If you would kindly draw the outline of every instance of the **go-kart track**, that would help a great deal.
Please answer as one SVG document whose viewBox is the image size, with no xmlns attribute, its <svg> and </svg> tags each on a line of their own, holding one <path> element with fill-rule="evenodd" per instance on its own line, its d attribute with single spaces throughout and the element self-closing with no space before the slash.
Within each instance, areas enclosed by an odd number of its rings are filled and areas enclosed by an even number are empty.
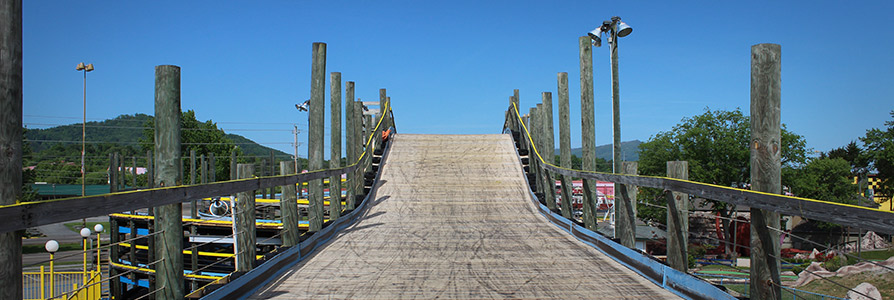
<svg viewBox="0 0 894 300">
<path fill-rule="evenodd" d="M 401 134 L 394 136 L 390 150 L 386 154 L 375 192 L 361 218 L 301 262 L 257 290 L 250 299 L 339 299 L 343 298 L 402 299 L 406 298 L 473 299 L 507 298 L 522 299 L 666 299 L 678 297 L 558 228 L 537 211 L 509 135 L 417 135 Z"/>
</svg>

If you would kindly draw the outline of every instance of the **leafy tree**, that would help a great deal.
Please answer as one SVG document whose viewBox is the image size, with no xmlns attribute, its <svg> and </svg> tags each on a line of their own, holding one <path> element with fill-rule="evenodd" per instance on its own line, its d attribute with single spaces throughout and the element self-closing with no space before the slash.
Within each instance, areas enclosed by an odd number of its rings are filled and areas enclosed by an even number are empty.
<svg viewBox="0 0 894 300">
<path fill-rule="evenodd" d="M 198 121 L 193 110 L 182 112 L 180 123 L 181 127 L 181 155 L 187 158 L 191 150 L 195 150 L 197 155 L 206 154 L 204 155 L 213 154 L 219 159 L 215 159 L 215 176 L 218 180 L 229 178 L 229 161 L 222 158 L 229 157 L 231 151 L 235 149 L 238 155 L 242 153 L 232 140 L 227 137 L 225 132 L 217 127 L 216 123 L 209 120 L 202 122 Z M 154 117 L 150 117 L 146 124 L 147 129 L 144 130 L 144 135 L 141 140 L 141 144 L 144 151 L 150 150 L 154 150 Z M 184 175 L 189 177 L 189 172 L 184 169 Z M 184 178 L 184 182 L 188 182 L 189 178 Z M 188 169 L 188 163 L 183 166 Z"/>
<path fill-rule="evenodd" d="M 19 200 L 21 202 L 25 202 L 37 200 L 39 198 L 36 190 L 32 189 L 30 184 L 34 182 L 36 175 L 34 171 L 28 168 L 23 168 L 22 173 L 22 185 L 21 194 Z M 25 133 L 27 132 L 27 128 L 23 128 L 22 155 L 24 157 L 30 157 L 32 153 L 32 148 L 31 150 L 30 144 L 25 137 Z"/>
<path fill-rule="evenodd" d="M 828 151 L 828 158 L 840 158 L 848 162 L 851 170 L 851 176 L 858 178 L 857 190 L 863 190 L 867 185 L 867 175 L 869 171 L 869 156 L 858 146 L 856 142 L 852 141 L 845 146 Z"/>
<path fill-rule="evenodd" d="M 878 177 L 881 181 L 877 193 L 883 195 L 894 195 L 894 164 L 894 120 L 884 122 L 887 128 L 885 130 L 874 128 L 867 131 L 865 136 L 859 139 L 864 143 L 865 149 L 865 154 L 871 168 L 874 168 L 878 173 Z M 894 111 L 890 111 L 892 119 L 894 119 Z"/>
<path fill-rule="evenodd" d="M 844 159 L 840 158 L 818 157 L 819 158 L 810 159 L 804 167 L 799 169 L 793 169 L 794 173 L 787 185 L 791 188 L 791 192 L 796 196 L 849 204 L 857 204 L 857 200 L 855 196 L 858 190 L 856 186 L 852 184 L 851 175 L 851 165 Z"/>
<path fill-rule="evenodd" d="M 706 107 L 704 114 L 685 118 L 670 131 L 660 132 L 644 143 L 640 145 L 639 168 L 640 174 L 660 176 L 666 175 L 666 162 L 677 160 L 689 161 L 689 180 L 727 186 L 743 186 L 750 181 L 750 150 L 751 128 L 750 117 L 744 115 L 740 109 L 729 111 L 718 110 L 713 111 Z M 781 157 L 784 168 L 795 168 L 805 164 L 807 155 L 806 142 L 802 136 L 789 132 L 783 124 L 781 136 Z M 708 204 L 722 217 L 725 239 L 730 241 L 732 234 L 728 219 L 735 208 L 732 204 L 707 199 L 702 205 Z M 640 204 L 637 206 L 639 216 L 645 220 L 655 221 L 666 224 L 666 210 Z M 662 205 L 664 201 L 659 191 L 652 189 L 641 189 L 640 199 Z M 783 185 L 788 180 L 783 177 Z"/>
</svg>

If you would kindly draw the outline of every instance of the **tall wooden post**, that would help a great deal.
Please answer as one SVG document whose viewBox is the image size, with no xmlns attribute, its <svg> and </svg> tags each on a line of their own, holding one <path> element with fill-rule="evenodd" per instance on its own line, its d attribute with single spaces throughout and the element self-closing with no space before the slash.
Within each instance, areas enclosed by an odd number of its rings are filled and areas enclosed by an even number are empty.
<svg viewBox="0 0 894 300">
<path fill-rule="evenodd" d="M 535 195 L 543 192 L 540 168 L 540 162 L 537 156 L 537 152 L 540 151 L 538 143 L 537 131 L 538 129 L 537 122 L 537 110 L 536 106 L 529 108 L 529 113 L 526 123 L 530 136 L 530 144 L 531 148 L 529 152 L 529 157 L 530 169 L 534 176 L 534 181 L 532 185 Z M 541 201 L 543 199 L 537 199 Z"/>
<path fill-rule="evenodd" d="M 331 131 L 330 136 L 330 162 L 329 169 L 339 168 L 341 159 L 341 132 L 342 128 L 341 123 L 341 72 L 332 72 L 330 76 L 330 127 Z M 330 197 L 329 216 L 330 220 L 335 220 L 339 218 L 341 213 L 341 175 L 335 175 L 330 177 L 329 193 Z"/>
<path fill-rule="evenodd" d="M 181 147 L 180 122 L 181 113 L 180 98 L 180 67 L 171 65 L 156 66 L 155 101 L 155 141 L 156 182 L 159 187 L 167 187 L 181 185 L 180 170 Z M 161 260 L 156 266 L 156 284 L 165 288 L 155 294 L 157 299 L 179 299 L 184 297 L 183 257 L 182 252 L 183 235 L 182 224 L 182 203 L 176 203 L 155 207 L 155 217 L 154 228 L 156 232 L 154 250 L 155 256 Z"/>
<path fill-rule="evenodd" d="M 362 103 L 359 101 L 355 101 L 353 105 L 353 111 L 354 119 L 353 128 L 354 126 L 353 138 L 355 142 L 354 147 L 355 156 L 353 160 L 358 161 L 363 153 L 365 140 L 362 139 L 363 125 Z M 359 166 L 355 169 L 354 174 L 355 181 L 353 184 L 355 192 L 355 196 L 348 205 L 351 207 L 355 208 L 358 200 L 362 200 L 363 194 L 363 184 L 364 180 L 363 175 L 363 168 Z"/>
<path fill-rule="evenodd" d="M 2 56 L 0 63 L 0 179 L 0 205 L 16 204 L 21 193 L 22 181 L 22 143 L 23 139 L 22 124 L 23 105 L 22 60 L 22 2 L 17 0 L 0 0 L 0 52 Z M 23 299 L 22 250 L 22 230 L 0 233 L 0 288 L 0 299 Z"/>
<path fill-rule="evenodd" d="M 595 154 L 595 123 L 593 77 L 592 48 L 590 36 L 580 36 L 579 41 L 580 83 L 582 152 L 582 170 L 589 171 L 596 171 Z M 586 228 L 595 231 L 597 227 L 596 218 L 596 207 L 597 197 L 595 188 L 597 183 L 593 180 L 583 179 L 584 196 L 583 208 L 583 217 Z"/>
<path fill-rule="evenodd" d="M 134 155 L 132 158 L 132 167 L 131 171 L 132 179 L 132 186 L 135 190 L 136 189 L 138 188 L 137 181 L 137 165 L 136 158 Z"/>
<path fill-rule="evenodd" d="M 555 160 L 555 146 L 553 126 L 553 115 L 552 96 L 551 92 L 542 92 L 542 99 L 543 106 L 542 115 L 542 130 L 544 151 L 542 150 L 541 154 L 546 163 L 554 164 Z M 544 175 L 546 182 L 548 188 L 543 191 L 546 193 L 547 205 L 552 210 L 556 210 L 556 199 L 555 182 L 554 178 L 550 172 L 544 170 Z"/>
<path fill-rule="evenodd" d="M 146 163 L 147 173 L 147 188 L 153 188 L 155 187 L 154 182 L 154 170 L 155 170 L 153 162 L 154 161 L 153 156 L 152 150 L 147 150 L 146 157 L 147 165 Z"/>
<path fill-rule="evenodd" d="M 572 168 L 572 164 L 570 140 L 569 100 L 568 89 L 568 78 L 566 72 L 560 72 L 557 76 L 557 84 L 559 116 L 560 156 L 560 166 L 564 168 Z M 569 219 L 573 217 L 572 213 L 573 209 L 573 192 L 571 179 L 568 176 L 560 175 L 562 198 L 562 210 L 563 216 Z"/>
<path fill-rule="evenodd" d="M 190 151 L 190 171 L 189 173 L 190 177 L 189 184 L 192 185 L 196 184 L 196 178 L 197 174 L 196 169 L 197 165 L 196 164 L 196 153 L 194 149 Z M 191 202 L 191 217 L 196 218 L 197 216 L 197 199 L 192 199 Z"/>
<path fill-rule="evenodd" d="M 269 167 L 267 171 L 268 173 L 269 171 L 269 176 L 275 176 L 276 174 L 276 167 L 274 150 L 270 150 L 269 163 Z M 268 199 L 275 199 L 275 187 L 270 187 L 268 190 Z M 274 208 L 270 207 L 270 219 L 273 219 L 273 213 L 274 215 L 273 209 Z"/>
<path fill-rule="evenodd" d="M 356 142 L 353 135 L 354 133 L 354 82 L 350 81 L 346 81 L 346 92 L 344 104 L 345 118 L 345 145 L 347 164 L 348 165 L 355 163 L 357 155 L 356 156 L 355 148 Z M 354 205 L 355 193 L 354 183 L 356 179 L 355 172 L 348 172 L 346 175 L 346 210 L 352 210 L 356 207 Z"/>
<path fill-rule="evenodd" d="M 669 265 L 673 268 L 683 272 L 687 272 L 688 266 L 688 257 L 687 253 L 688 237 L 688 219 L 689 195 L 684 193 L 670 192 L 667 196 L 667 260 Z M 667 177 L 688 180 L 688 161 L 667 161 Z"/>
<path fill-rule="evenodd" d="M 379 117 L 383 118 L 380 127 L 378 131 L 382 131 L 387 130 L 387 114 L 386 110 L 387 96 L 386 89 L 383 88 L 379 90 L 379 106 L 380 110 L 375 121 L 378 123 Z M 381 143 L 383 142 L 381 134 L 377 134 L 376 139 Z"/>
<path fill-rule="evenodd" d="M 323 165 L 324 133 L 324 119 L 325 107 L 324 96 L 325 80 L 326 58 L 326 43 L 313 43 L 313 55 L 311 81 L 311 93 L 309 113 L 308 156 L 308 170 L 311 171 L 321 170 Z M 323 179 L 315 179 L 308 182 L 309 218 L 309 232 L 315 232 L 322 229 L 323 221 Z"/>
<path fill-rule="evenodd" d="M 636 246 L 635 238 L 636 224 L 636 216 L 635 211 L 637 186 L 617 184 L 621 189 L 614 194 L 616 195 L 614 204 L 615 212 L 615 233 L 621 244 L 632 249 Z M 625 162 L 622 163 L 621 174 L 637 175 L 637 162 Z"/>
<path fill-rule="evenodd" d="M 215 157 L 214 153 L 209 153 L 208 174 L 208 182 L 216 182 L 216 164 Z"/>
<path fill-rule="evenodd" d="M 752 134 L 751 153 L 751 176 L 752 190 L 774 194 L 781 194 L 781 49 L 779 44 L 758 44 L 751 47 L 751 130 Z M 767 228 L 780 229 L 780 217 L 778 213 L 751 208 L 751 248 L 750 295 L 756 299 L 781 299 L 780 266 L 780 252 L 778 231 Z"/>
<path fill-rule="evenodd" d="M 230 175 L 229 180 L 233 180 L 237 179 L 237 154 L 235 149 L 232 149 L 230 155 L 230 167 L 229 171 Z"/>
<path fill-rule="evenodd" d="M 299 242 L 299 222 L 296 185 L 294 184 L 281 186 L 282 194 L 280 201 L 283 229 L 282 240 L 283 238 L 283 246 L 287 247 L 296 246 Z M 293 161 L 280 161 L 280 173 L 283 175 L 296 174 Z"/>
<path fill-rule="evenodd" d="M 236 271 L 243 272 L 247 272 L 253 268 L 256 255 L 256 247 L 255 190 L 237 193 L 236 210 L 234 214 L 235 218 L 236 236 Z M 237 175 L 239 179 L 253 178 L 255 172 L 253 164 L 238 164 L 237 169 Z"/>
<path fill-rule="evenodd" d="M 109 153 L 109 183 L 110 193 L 114 193 L 118 191 L 118 187 L 117 180 L 118 179 L 117 172 L 116 160 L 115 153 Z"/>
</svg>

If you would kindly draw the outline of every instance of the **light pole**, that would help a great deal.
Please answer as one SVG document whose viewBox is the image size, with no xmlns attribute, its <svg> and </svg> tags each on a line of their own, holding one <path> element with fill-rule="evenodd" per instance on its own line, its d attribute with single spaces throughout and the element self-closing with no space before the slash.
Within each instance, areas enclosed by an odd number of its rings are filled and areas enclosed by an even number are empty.
<svg viewBox="0 0 894 300">
<path fill-rule="evenodd" d="M 87 277 L 87 243 L 88 239 L 92 232 L 89 228 L 82 228 L 79 233 L 82 237 L 83 243 L 83 279 L 82 284 L 86 284 L 88 278 Z"/>
<path fill-rule="evenodd" d="M 82 62 L 76 66 L 76 70 L 83 71 L 83 111 L 82 134 L 82 141 L 81 164 L 82 190 L 81 197 L 85 196 L 85 166 L 86 124 L 86 76 L 87 72 L 93 71 L 94 67 L 92 63 L 86 65 Z M 82 219 L 82 225 L 86 228 L 86 219 Z"/>
<path fill-rule="evenodd" d="M 101 236 L 100 235 L 103 230 L 104 230 L 104 226 L 101 224 L 96 224 L 94 227 L 94 231 L 95 231 L 97 235 L 97 239 L 96 254 L 97 252 L 96 261 L 96 270 L 99 271 L 101 270 L 101 244 L 100 240 Z"/>
<path fill-rule="evenodd" d="M 601 35 L 606 33 L 610 49 L 611 70 L 612 84 L 612 102 L 613 124 L 613 145 L 612 149 L 613 155 L 613 173 L 620 173 L 622 169 L 621 156 L 620 115 L 619 109 L 620 105 L 618 63 L 618 38 L 627 36 L 632 32 L 632 28 L 622 21 L 620 17 L 614 16 L 610 20 L 604 21 L 602 25 L 591 31 L 588 34 L 594 42 L 597 47 L 601 46 Z M 620 189 L 616 182 L 614 190 L 614 198 L 615 204 L 612 206 L 615 211 L 619 202 Z M 633 203 L 623 203 L 625 210 L 627 205 L 636 205 Z M 628 230 L 635 230 L 634 227 Z M 623 215 L 628 212 L 622 212 Z"/>
<path fill-rule="evenodd" d="M 55 278 L 54 269 L 54 256 L 55 252 L 59 250 L 59 245 L 57 241 L 53 240 L 48 240 L 45 245 L 45 249 L 50 253 L 50 271 L 49 269 L 50 277 L 50 297 L 48 298 L 53 298 L 55 295 L 55 291 L 54 276 Z"/>
</svg>

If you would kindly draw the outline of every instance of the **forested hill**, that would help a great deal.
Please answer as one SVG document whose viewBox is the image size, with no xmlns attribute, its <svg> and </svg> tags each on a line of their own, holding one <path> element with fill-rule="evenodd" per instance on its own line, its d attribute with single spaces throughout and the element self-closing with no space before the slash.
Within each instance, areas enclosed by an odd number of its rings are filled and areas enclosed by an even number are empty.
<svg viewBox="0 0 894 300">
<path fill-rule="evenodd" d="M 142 153 L 140 143 L 153 117 L 145 114 L 136 114 L 134 115 L 122 115 L 115 118 L 102 121 L 95 121 L 87 122 L 86 129 L 88 148 L 88 156 L 102 155 L 105 148 L 129 148 L 135 153 Z M 80 155 L 80 145 L 82 129 L 80 124 L 72 124 L 43 129 L 28 129 L 25 134 L 25 138 L 30 142 L 31 150 L 36 153 L 42 152 L 56 145 L 69 149 L 73 145 L 77 145 L 78 150 L 76 154 Z M 289 156 L 289 154 L 258 144 L 240 135 L 228 133 L 226 137 L 241 148 L 244 155 L 255 156 L 267 156 L 272 149 L 276 156 Z M 95 149 L 97 153 L 92 153 L 91 148 Z M 119 152 L 132 152 L 120 149 Z"/>
</svg>

